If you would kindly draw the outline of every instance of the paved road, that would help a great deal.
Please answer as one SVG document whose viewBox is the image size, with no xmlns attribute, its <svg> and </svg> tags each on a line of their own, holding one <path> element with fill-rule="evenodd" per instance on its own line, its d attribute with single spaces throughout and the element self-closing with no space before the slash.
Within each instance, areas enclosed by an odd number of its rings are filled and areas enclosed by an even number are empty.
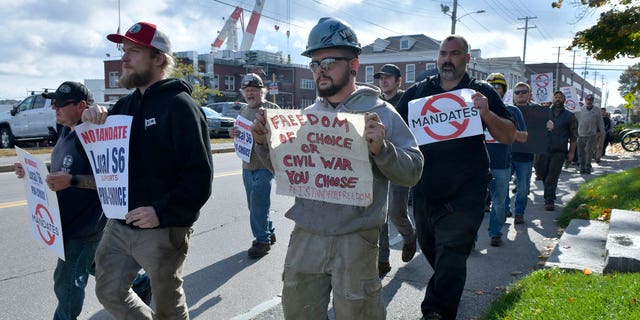
<svg viewBox="0 0 640 320">
<path fill-rule="evenodd" d="M 291 203 L 289 198 L 275 196 L 273 210 L 277 218 L 279 242 L 268 256 L 258 261 L 247 260 L 244 245 L 249 242 L 246 238 L 248 218 L 236 212 L 243 210 L 244 203 L 227 203 L 229 198 L 237 201 L 241 186 L 236 173 L 235 177 L 221 176 L 214 180 L 214 198 L 207 205 L 199 222 L 187 263 L 185 274 L 185 287 L 193 319 L 283 319 L 279 298 L 281 286 L 280 278 L 288 234 L 293 224 L 281 216 Z M 525 216 L 526 224 L 515 226 L 511 217 L 507 221 L 505 227 L 506 234 L 504 245 L 498 248 L 490 247 L 487 233 L 488 217 L 484 219 L 478 235 L 478 243 L 468 262 L 468 276 L 457 319 L 478 319 L 509 284 L 541 266 L 541 258 L 549 254 L 555 245 L 559 236 L 554 220 L 559 211 L 547 212 L 543 210 L 541 181 L 534 181 L 532 185 L 529 205 Z M 388 319 L 421 319 L 420 305 L 428 278 L 432 272 L 421 253 L 409 263 L 402 263 L 400 256 L 401 243 L 393 230 L 392 237 L 396 236 L 391 255 L 392 270 L 383 280 L 383 292 L 388 312 Z M 563 170 L 558 189 L 558 195 L 560 207 L 572 198 L 576 189 L 588 179 L 607 173 L 616 172 L 640 165 L 640 156 L 633 154 L 619 154 L 605 157 L 600 165 L 594 165 L 594 174 L 589 176 L 576 174 L 576 166 Z M 82 319 L 109 319 L 92 295 L 90 287 Z M 32 281 L 51 282 L 48 270 Z M 17 280 L 1 277 L 0 284 Z M 3 238 L 3 248 L 11 239 Z M 35 291 L 30 297 L 44 294 Z M 27 308 L 29 303 L 16 301 Z M 233 245 L 238 241 L 242 242 L 240 246 Z M 12 296 L 6 292 L 1 296 Z"/>
</svg>

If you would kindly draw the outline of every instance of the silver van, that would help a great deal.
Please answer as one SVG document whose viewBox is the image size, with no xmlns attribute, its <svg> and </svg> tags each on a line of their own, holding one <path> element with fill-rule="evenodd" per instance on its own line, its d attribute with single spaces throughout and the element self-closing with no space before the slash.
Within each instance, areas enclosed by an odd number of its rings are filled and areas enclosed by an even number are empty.
<svg viewBox="0 0 640 320">
<path fill-rule="evenodd" d="M 223 115 L 223 116 L 230 117 L 235 119 L 237 117 L 242 106 L 247 105 L 246 103 L 242 102 L 234 101 L 236 102 L 223 102 L 211 103 L 204 106 L 209 108 Z"/>
</svg>

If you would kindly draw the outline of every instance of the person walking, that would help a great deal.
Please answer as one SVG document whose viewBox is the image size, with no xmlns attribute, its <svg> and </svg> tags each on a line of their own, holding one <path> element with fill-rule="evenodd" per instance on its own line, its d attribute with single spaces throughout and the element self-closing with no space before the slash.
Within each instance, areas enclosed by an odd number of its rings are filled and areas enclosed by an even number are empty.
<svg viewBox="0 0 640 320">
<path fill-rule="evenodd" d="M 380 92 L 376 87 L 355 83 L 361 46 L 353 29 L 344 21 L 336 18 L 324 17 L 311 30 L 306 48 L 302 55 L 311 58 L 310 67 L 315 80 L 318 97 L 315 102 L 305 110 L 329 112 L 342 112 L 363 114 L 365 122 L 364 136 L 367 141 L 373 176 L 372 189 L 372 203 L 366 207 L 333 203 L 296 197 L 294 205 L 287 211 L 286 216 L 295 222 L 285 260 L 283 279 L 282 303 L 285 319 L 328 319 L 328 305 L 332 297 L 336 320 L 385 319 L 386 313 L 382 295 L 382 287 L 376 264 L 378 252 L 377 244 L 381 228 L 385 221 L 389 182 L 408 187 L 416 182 L 421 173 L 423 159 L 413 135 L 393 107 L 379 98 Z M 273 171 L 269 156 L 269 147 L 266 143 L 267 132 L 263 108 L 252 127 L 258 154 Z"/>
<path fill-rule="evenodd" d="M 413 187 L 414 196 L 413 201 L 414 216 L 418 241 L 422 252 L 434 271 L 428 283 L 421 309 L 425 319 L 455 319 L 466 279 L 466 263 L 475 241 L 476 236 L 484 215 L 488 184 L 490 180 L 489 163 L 483 134 L 425 144 L 419 147 L 425 158 L 423 172 L 417 185 Z M 450 35 L 441 42 L 437 60 L 438 74 L 412 85 L 403 95 L 398 104 L 398 111 L 407 122 L 409 102 L 415 99 L 467 88 L 477 91 L 471 97 L 474 106 L 478 111 L 483 124 L 499 142 L 509 144 L 514 141 L 515 127 L 510 115 L 497 93 L 487 84 L 470 78 L 466 70 L 471 57 L 468 42 L 464 37 L 457 35 Z"/>
<path fill-rule="evenodd" d="M 562 91 L 558 90 L 554 92 L 551 109 L 549 111 L 549 119 L 547 126 L 549 143 L 546 152 L 538 155 L 536 167 L 536 172 L 540 177 L 543 182 L 544 188 L 545 211 L 551 211 L 555 210 L 556 193 L 558 180 L 564 164 L 565 160 L 570 164 L 573 160 L 573 156 L 576 146 L 577 134 L 577 122 L 574 114 L 565 109 L 564 104 L 566 98 Z M 569 144 L 569 148 L 567 151 L 567 144 Z"/>
<path fill-rule="evenodd" d="M 110 111 L 101 106 L 86 109 L 82 115 L 82 121 L 103 124 L 107 116 L 120 114 L 133 116 L 130 135 L 129 176 L 129 211 L 123 220 L 111 219 L 107 224 L 104 235 L 96 252 L 96 293 L 99 301 L 115 319 L 189 319 L 182 278 L 184 262 L 187 255 L 193 223 L 198 219 L 200 209 L 209 198 L 212 189 L 213 165 L 206 118 L 191 96 L 191 85 L 182 80 L 169 78 L 174 63 L 169 38 L 150 22 L 137 22 L 124 35 L 110 34 L 106 39 L 123 45 L 122 72 L 119 83 L 126 88 L 135 90 L 117 102 Z M 141 267 L 147 272 L 151 281 L 156 310 L 154 311 L 129 290 L 129 285 Z"/>
<path fill-rule="evenodd" d="M 57 124 L 63 125 L 58 139 L 51 153 L 51 172 L 45 179 L 50 190 L 55 191 L 58 202 L 64 240 L 65 260 L 58 259 L 54 274 L 54 292 L 58 302 L 53 318 L 55 320 L 77 319 L 81 312 L 85 296 L 85 290 L 93 265 L 95 252 L 101 237 L 107 219 L 102 210 L 96 189 L 90 162 L 85 153 L 75 131 L 75 127 L 80 123 L 82 112 L 93 103 L 93 97 L 87 87 L 78 82 L 66 81 L 61 84 L 55 92 L 45 92 L 41 96 L 52 100 L 51 106 L 55 111 Z M 23 178 L 26 172 L 20 163 L 15 163 L 15 172 L 18 178 Z"/>
<path fill-rule="evenodd" d="M 525 222 L 524 217 L 528 201 L 528 197 L 530 188 L 534 156 L 534 152 L 518 152 L 512 151 L 512 171 L 515 175 L 515 183 L 514 214 L 514 224 L 522 224 Z M 531 88 L 527 83 L 519 82 L 514 87 L 514 104 L 519 110 L 525 108 L 542 108 L 541 106 L 532 102 L 531 97 Z M 505 201 L 505 213 L 507 217 L 511 216 L 509 192 Z M 523 113 L 523 117 L 526 127 L 530 126 L 527 117 Z M 528 141 L 528 131 L 527 133 L 527 139 Z M 517 136 L 515 141 L 518 141 Z"/>
<path fill-rule="evenodd" d="M 592 93 L 585 96 L 585 105 L 576 112 L 574 114 L 578 124 L 577 130 L 578 134 L 578 146 L 578 159 L 580 166 L 580 174 L 590 174 L 592 171 L 591 159 L 596 151 L 596 145 L 598 142 L 598 135 L 605 135 L 604 124 L 602 117 L 602 111 L 594 106 L 594 97 Z M 600 156 L 599 153 L 596 158 L 599 163 Z"/>
<path fill-rule="evenodd" d="M 410 188 L 391 183 L 389 189 L 389 200 L 387 214 L 388 218 L 394 225 L 403 238 L 402 254 L 401 257 L 404 262 L 410 262 L 416 251 L 416 237 L 414 229 L 408 214 L 408 208 Z M 395 64 L 385 64 L 379 71 L 374 74 L 374 78 L 378 79 L 380 88 L 382 93 L 381 98 L 395 107 L 400 98 L 404 92 L 400 87 L 402 83 L 402 75 L 400 70 Z M 391 265 L 389 261 L 390 254 L 389 243 L 389 233 L 388 222 L 385 222 L 381 230 L 379 242 L 379 257 L 378 261 L 379 275 L 381 278 L 391 270 Z"/>
<path fill-rule="evenodd" d="M 273 175 L 262 163 L 252 151 L 249 162 L 242 161 L 242 174 L 250 216 L 250 225 L 254 239 L 251 246 L 248 250 L 248 256 L 253 259 L 262 257 L 270 251 L 271 245 L 276 242 L 275 229 L 269 213 L 270 209 L 270 198 Z M 244 76 L 241 86 L 241 93 L 247 103 L 239 110 L 239 115 L 252 122 L 256 119 L 255 115 L 260 108 L 277 109 L 281 108 L 277 105 L 270 102 L 265 99 L 267 91 L 261 78 L 257 74 L 249 73 Z M 235 126 L 229 130 L 230 137 L 235 138 L 238 134 L 238 130 Z"/>
<path fill-rule="evenodd" d="M 491 207 L 490 211 L 488 232 L 490 240 L 490 245 L 496 247 L 502 246 L 502 231 L 505 220 L 505 202 L 508 197 L 509 182 L 511 174 L 511 144 L 505 144 L 494 141 L 492 137 L 488 135 L 491 141 L 487 141 L 487 150 L 489 154 L 490 164 L 491 180 L 489 183 L 489 193 L 491 200 Z M 516 128 L 515 135 L 515 140 L 521 142 L 526 142 L 528 135 L 522 114 L 518 108 L 507 104 L 506 107 L 515 121 Z M 505 77 L 500 73 L 491 73 L 487 78 L 487 83 L 491 84 L 502 100 L 508 88 Z"/>
</svg>

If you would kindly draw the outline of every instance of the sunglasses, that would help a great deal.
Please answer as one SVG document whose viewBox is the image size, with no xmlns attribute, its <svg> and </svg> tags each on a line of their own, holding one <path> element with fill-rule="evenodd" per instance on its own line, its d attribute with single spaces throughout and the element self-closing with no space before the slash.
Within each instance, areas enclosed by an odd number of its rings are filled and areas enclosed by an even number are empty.
<svg viewBox="0 0 640 320">
<path fill-rule="evenodd" d="M 527 90 L 516 90 L 515 89 L 514 94 L 519 95 L 523 94 L 527 94 L 530 92 Z"/>
<path fill-rule="evenodd" d="M 62 108 L 67 106 L 71 104 L 75 104 L 79 102 L 80 101 L 71 100 L 63 102 L 59 102 L 54 100 L 52 103 L 55 107 L 60 108 Z"/>
<path fill-rule="evenodd" d="M 320 67 L 323 70 L 328 71 L 332 70 L 334 68 L 337 61 L 349 61 L 355 58 L 341 57 L 328 57 L 326 58 L 325 58 L 320 61 L 312 61 L 308 64 L 312 72 L 316 72 Z"/>
</svg>

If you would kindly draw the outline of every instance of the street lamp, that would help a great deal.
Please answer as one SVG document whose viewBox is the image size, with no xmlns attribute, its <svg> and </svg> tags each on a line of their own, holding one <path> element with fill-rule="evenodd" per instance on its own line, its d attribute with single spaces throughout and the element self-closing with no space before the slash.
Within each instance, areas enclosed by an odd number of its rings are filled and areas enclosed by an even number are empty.
<svg viewBox="0 0 640 320">
<path fill-rule="evenodd" d="M 458 22 L 464 17 L 473 14 L 487 12 L 484 10 L 479 10 L 472 12 L 470 12 L 458 17 L 457 14 L 457 0 L 453 0 L 453 8 L 450 14 L 448 12 L 450 8 L 447 5 L 441 4 L 441 8 L 442 12 L 446 15 L 450 15 L 452 23 L 451 26 L 451 34 L 455 34 L 456 26 L 456 22 Z"/>
</svg>

